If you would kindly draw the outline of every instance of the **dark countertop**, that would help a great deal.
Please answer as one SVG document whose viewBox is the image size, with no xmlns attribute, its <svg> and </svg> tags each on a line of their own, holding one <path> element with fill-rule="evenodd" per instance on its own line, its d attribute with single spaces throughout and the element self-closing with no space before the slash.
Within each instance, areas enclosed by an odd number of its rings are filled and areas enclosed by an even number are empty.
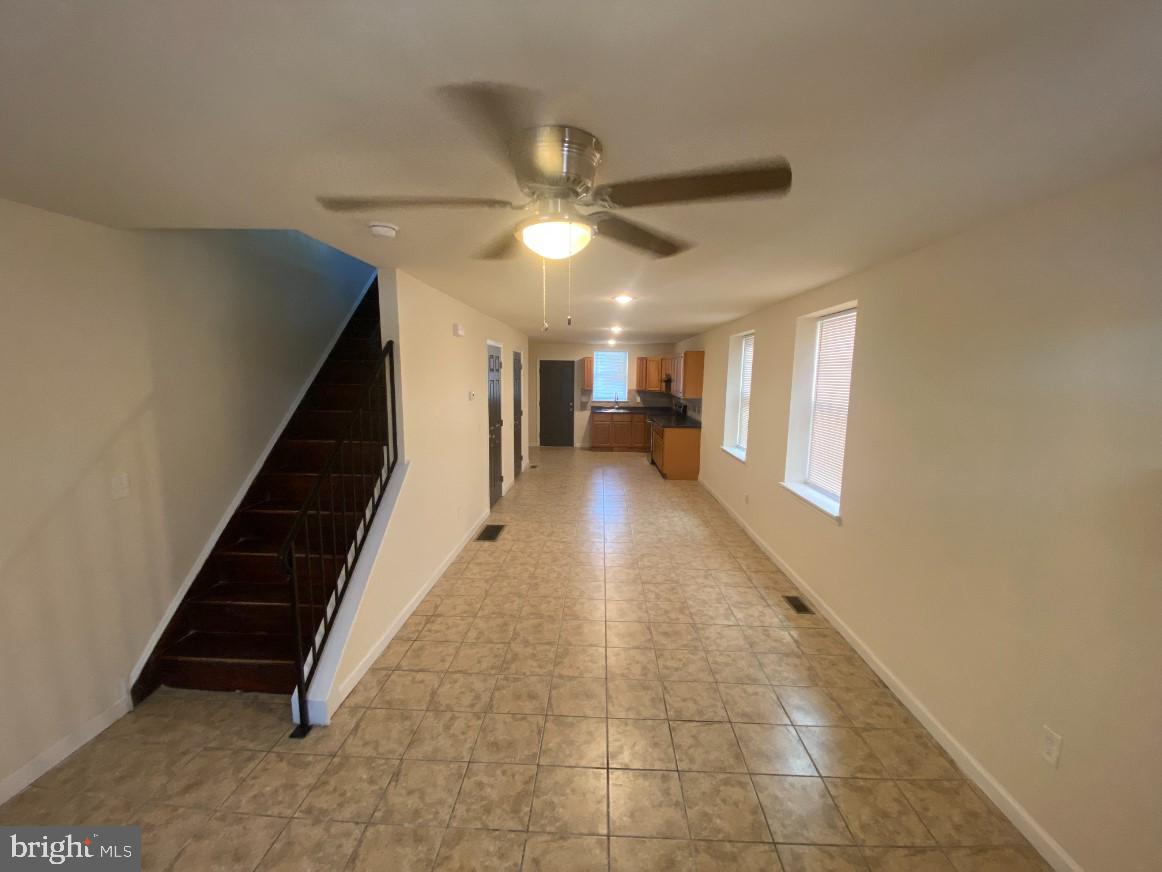
<svg viewBox="0 0 1162 872">
<path fill-rule="evenodd" d="M 647 416 L 650 423 L 657 425 L 665 429 L 701 429 L 701 422 L 697 419 L 690 417 L 679 417 L 670 411 L 663 413 L 655 413 Z"/>
<path fill-rule="evenodd" d="M 682 428 L 701 429 L 701 422 L 695 418 L 687 417 L 678 417 L 669 407 L 642 407 L 624 406 L 615 408 L 611 407 L 598 407 L 590 406 L 590 414 L 644 414 L 651 424 L 657 424 L 665 428 Z"/>
</svg>

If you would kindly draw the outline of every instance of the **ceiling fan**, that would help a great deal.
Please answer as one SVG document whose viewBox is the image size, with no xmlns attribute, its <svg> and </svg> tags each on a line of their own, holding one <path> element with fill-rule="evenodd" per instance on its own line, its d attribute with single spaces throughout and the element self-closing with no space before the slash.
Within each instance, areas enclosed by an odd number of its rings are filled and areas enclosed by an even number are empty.
<svg viewBox="0 0 1162 872">
<path fill-rule="evenodd" d="M 519 250 L 518 240 L 538 255 L 551 259 L 567 258 L 584 249 L 595 236 L 605 237 L 656 257 L 674 256 L 692 245 L 615 214 L 615 210 L 645 206 L 784 194 L 790 189 L 792 174 L 786 159 L 777 158 L 598 185 L 595 178 L 604 153 L 598 137 L 583 129 L 566 125 L 537 123 L 542 103 L 539 93 L 514 86 L 491 83 L 470 83 L 439 88 L 440 95 L 513 170 L 520 190 L 530 198 L 525 204 L 490 198 L 426 196 L 319 196 L 318 201 L 327 210 L 340 212 L 427 207 L 507 209 L 527 211 L 532 214 L 476 255 L 484 260 L 513 257 Z"/>
</svg>

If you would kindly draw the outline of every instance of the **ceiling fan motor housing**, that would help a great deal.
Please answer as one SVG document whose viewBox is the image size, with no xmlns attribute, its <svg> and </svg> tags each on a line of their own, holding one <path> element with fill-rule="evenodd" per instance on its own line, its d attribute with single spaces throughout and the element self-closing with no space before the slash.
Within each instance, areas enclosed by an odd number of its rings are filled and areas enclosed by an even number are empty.
<svg viewBox="0 0 1162 872">
<path fill-rule="evenodd" d="M 531 198 L 583 199 L 594 189 L 597 170 L 602 158 L 602 146 L 596 136 L 580 128 L 560 125 L 527 128 L 516 134 L 510 145 L 510 154 L 520 189 Z"/>
</svg>

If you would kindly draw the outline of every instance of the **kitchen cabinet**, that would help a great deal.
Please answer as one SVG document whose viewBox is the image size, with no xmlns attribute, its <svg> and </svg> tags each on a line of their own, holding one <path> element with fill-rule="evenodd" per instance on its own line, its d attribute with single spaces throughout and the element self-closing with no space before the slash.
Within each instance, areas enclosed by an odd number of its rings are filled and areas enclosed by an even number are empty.
<svg viewBox="0 0 1162 872">
<path fill-rule="evenodd" d="M 592 448 L 608 450 L 612 448 L 612 416 L 593 413 L 590 417 L 590 443 Z"/>
<path fill-rule="evenodd" d="M 664 387 L 661 380 L 661 362 L 659 358 L 646 358 L 646 365 L 645 390 L 650 391 L 662 391 Z"/>
<path fill-rule="evenodd" d="M 644 451 L 649 448 L 650 430 L 650 426 L 645 415 L 633 415 L 631 421 L 631 449 Z"/>
<path fill-rule="evenodd" d="M 655 391 L 667 391 L 676 397 L 684 399 L 702 399 L 703 388 L 705 351 L 698 350 L 655 358 L 637 357 L 635 364 L 635 385 L 638 390 Z"/>
<path fill-rule="evenodd" d="M 675 375 L 675 357 L 671 356 L 665 356 L 660 359 L 660 378 L 663 390 L 669 390 L 672 394 Z"/>
<path fill-rule="evenodd" d="M 665 479 L 673 480 L 697 480 L 700 462 L 700 443 L 701 429 L 696 427 L 665 427 L 654 423 L 652 431 L 651 460 Z"/>
<path fill-rule="evenodd" d="M 678 386 L 674 391 L 675 395 L 685 399 L 701 399 L 703 394 L 705 352 L 701 350 L 683 352 L 681 356 L 681 361 L 679 369 Z"/>
<path fill-rule="evenodd" d="M 650 391 L 659 392 L 665 390 L 665 386 L 662 380 L 662 360 L 658 358 L 637 357 L 635 367 L 635 388 L 640 391 Z"/>
<path fill-rule="evenodd" d="M 627 412 L 613 412 L 593 409 L 590 416 L 590 447 L 594 450 L 633 451 L 643 451 L 648 449 L 648 426 L 645 413 Z"/>
<path fill-rule="evenodd" d="M 631 446 L 631 435 L 632 431 L 631 424 L 630 415 L 627 414 L 613 415 L 612 428 L 612 445 L 615 450 L 629 450 Z"/>
<path fill-rule="evenodd" d="M 582 390 L 589 391 L 593 391 L 594 373 L 594 360 L 593 356 L 588 356 L 583 359 L 583 377 Z"/>
</svg>

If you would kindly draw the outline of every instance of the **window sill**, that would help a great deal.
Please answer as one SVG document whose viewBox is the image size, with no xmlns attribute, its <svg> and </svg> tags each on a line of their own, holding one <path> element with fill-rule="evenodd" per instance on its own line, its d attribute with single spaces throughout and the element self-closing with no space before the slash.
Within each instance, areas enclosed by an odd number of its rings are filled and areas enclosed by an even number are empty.
<svg viewBox="0 0 1162 872">
<path fill-rule="evenodd" d="M 746 463 L 746 451 L 743 449 L 736 446 L 731 446 L 723 445 L 721 447 L 723 451 L 741 462 Z"/>
<path fill-rule="evenodd" d="M 792 482 L 784 481 L 779 484 L 812 507 L 826 515 L 838 525 L 842 524 L 839 502 L 803 482 Z"/>
</svg>

